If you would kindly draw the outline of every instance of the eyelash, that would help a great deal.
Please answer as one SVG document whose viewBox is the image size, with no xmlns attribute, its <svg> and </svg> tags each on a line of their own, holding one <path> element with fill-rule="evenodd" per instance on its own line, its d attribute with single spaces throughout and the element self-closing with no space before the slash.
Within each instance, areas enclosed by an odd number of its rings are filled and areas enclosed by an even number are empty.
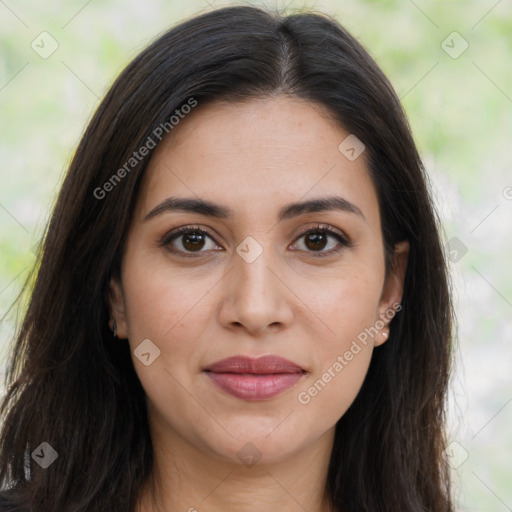
<svg viewBox="0 0 512 512">
<path fill-rule="evenodd" d="M 326 251 L 306 251 L 314 257 L 319 258 L 330 256 L 340 251 L 345 247 L 352 247 L 352 243 L 346 238 L 333 228 L 327 225 L 319 224 L 315 226 L 307 228 L 298 234 L 296 240 L 310 234 L 327 234 L 337 239 L 341 246 L 337 248 Z M 198 226 L 184 226 L 167 233 L 160 242 L 160 245 L 165 247 L 170 251 L 174 253 L 179 253 L 181 256 L 194 258 L 199 256 L 204 251 L 190 252 L 173 249 L 170 245 L 174 240 L 185 234 L 199 234 L 206 235 L 216 243 L 213 234 L 206 229 Z"/>
</svg>

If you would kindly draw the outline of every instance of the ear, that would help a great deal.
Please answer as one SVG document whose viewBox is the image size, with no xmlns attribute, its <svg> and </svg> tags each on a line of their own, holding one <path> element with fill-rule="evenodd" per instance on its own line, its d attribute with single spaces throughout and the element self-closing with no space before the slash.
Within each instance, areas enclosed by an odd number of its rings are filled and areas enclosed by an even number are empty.
<svg viewBox="0 0 512 512">
<path fill-rule="evenodd" d="M 127 332 L 127 326 L 125 310 L 126 310 L 124 296 L 121 284 L 115 279 L 111 277 L 109 284 L 107 294 L 107 303 L 111 319 L 112 319 L 116 322 L 117 330 L 117 338 L 124 339 L 128 337 Z M 114 326 L 110 325 L 111 329 Z"/>
<path fill-rule="evenodd" d="M 378 310 L 378 318 L 385 326 L 380 330 L 375 337 L 375 347 L 382 344 L 389 338 L 389 324 L 398 310 L 397 307 L 401 302 L 403 293 L 404 282 L 407 266 L 410 248 L 408 240 L 404 240 L 395 245 L 394 256 L 392 266 L 385 282 L 382 292 Z"/>
</svg>

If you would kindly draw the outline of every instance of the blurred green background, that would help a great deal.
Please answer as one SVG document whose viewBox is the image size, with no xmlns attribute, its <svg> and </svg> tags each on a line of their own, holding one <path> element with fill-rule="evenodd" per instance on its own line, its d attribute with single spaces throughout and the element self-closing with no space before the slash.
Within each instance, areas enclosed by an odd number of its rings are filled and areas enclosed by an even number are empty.
<svg viewBox="0 0 512 512">
<path fill-rule="evenodd" d="M 512 153 L 509 148 L 512 132 L 512 81 L 511 64 L 512 4 L 511 0 L 409 1 L 334 0 L 308 3 L 292 2 L 243 2 L 249 4 L 294 9 L 308 6 L 335 16 L 367 48 L 390 79 L 406 109 L 413 132 L 431 179 L 434 196 L 442 219 L 447 253 L 450 257 L 458 319 L 457 366 L 450 389 L 449 436 L 453 443 L 446 455 L 452 464 L 459 511 L 512 511 L 512 389 L 511 378 L 512 348 L 512 279 L 509 268 L 512 260 Z M 34 251 L 41 236 L 66 169 L 87 122 L 103 95 L 123 67 L 161 32 L 183 19 L 229 2 L 152 0 L 145 2 L 130 0 L 52 0 L 51 9 L 44 2 L 4 0 L 0 1 L 0 163 L 0 395 L 3 391 L 3 370 L 19 313 L 11 306 L 35 260 Z"/>
</svg>

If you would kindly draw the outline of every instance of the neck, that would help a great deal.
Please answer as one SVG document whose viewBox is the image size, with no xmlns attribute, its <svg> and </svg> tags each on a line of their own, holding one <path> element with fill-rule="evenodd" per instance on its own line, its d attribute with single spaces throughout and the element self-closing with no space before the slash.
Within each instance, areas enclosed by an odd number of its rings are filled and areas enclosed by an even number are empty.
<svg viewBox="0 0 512 512">
<path fill-rule="evenodd" d="M 261 512 L 261 510 L 295 512 L 330 512 L 334 510 L 326 492 L 327 470 L 334 439 L 334 427 L 309 446 L 283 460 L 270 464 L 257 463 L 250 466 L 224 459 L 217 455 L 207 453 L 183 439 L 175 431 L 169 432 L 152 427 L 152 438 L 154 450 L 154 463 L 152 472 L 147 478 L 139 497 L 136 512 L 167 512 L 172 511 L 195 512 Z"/>
</svg>

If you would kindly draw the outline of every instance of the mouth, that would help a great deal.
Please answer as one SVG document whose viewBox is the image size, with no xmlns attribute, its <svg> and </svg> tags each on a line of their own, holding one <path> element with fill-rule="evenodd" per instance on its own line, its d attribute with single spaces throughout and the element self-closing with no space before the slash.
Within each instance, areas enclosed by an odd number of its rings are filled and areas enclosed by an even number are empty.
<svg viewBox="0 0 512 512">
<path fill-rule="evenodd" d="M 265 356 L 256 358 L 244 356 L 235 356 L 216 362 L 202 370 L 220 390 L 229 395 L 242 399 L 252 401 L 269 399 L 284 392 L 294 386 L 308 372 L 292 361 L 276 356 Z"/>
</svg>

